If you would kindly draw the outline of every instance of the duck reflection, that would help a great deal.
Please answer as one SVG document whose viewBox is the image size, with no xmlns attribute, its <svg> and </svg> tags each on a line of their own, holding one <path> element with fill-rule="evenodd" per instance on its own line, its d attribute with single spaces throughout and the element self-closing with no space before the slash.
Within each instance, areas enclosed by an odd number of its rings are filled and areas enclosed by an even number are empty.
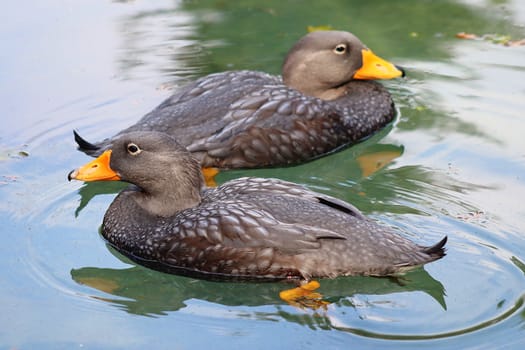
<svg viewBox="0 0 525 350">
<path fill-rule="evenodd" d="M 78 283 L 98 290 L 107 294 L 107 296 L 93 295 L 93 298 L 111 303 L 129 313 L 148 316 L 163 315 L 171 311 L 176 311 L 186 307 L 186 300 L 197 299 L 228 306 L 239 306 L 288 305 L 279 296 L 279 292 L 291 285 L 282 282 L 268 283 L 215 282 L 161 273 L 136 265 L 108 246 L 109 250 L 120 260 L 134 266 L 122 269 L 87 267 L 71 270 L 72 279 Z M 418 268 L 399 278 L 348 277 L 322 280 L 320 291 L 326 301 L 340 307 L 354 307 L 348 299 L 355 295 L 384 295 L 394 293 L 420 291 L 429 295 L 446 311 L 445 292 L 444 286 L 432 277 L 422 268 Z"/>
<path fill-rule="evenodd" d="M 99 182 L 95 183 L 86 183 L 79 189 L 80 201 L 78 206 L 74 213 L 77 218 L 83 208 L 87 206 L 90 201 L 97 195 L 112 194 L 116 194 L 129 185 L 125 183 L 121 182 Z"/>
</svg>

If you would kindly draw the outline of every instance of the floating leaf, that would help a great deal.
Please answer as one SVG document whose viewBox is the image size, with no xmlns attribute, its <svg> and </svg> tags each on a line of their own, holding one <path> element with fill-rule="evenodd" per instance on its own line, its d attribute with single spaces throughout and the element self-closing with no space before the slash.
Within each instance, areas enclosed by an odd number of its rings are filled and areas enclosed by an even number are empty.
<svg viewBox="0 0 525 350">
<path fill-rule="evenodd" d="M 456 34 L 456 38 L 463 39 L 472 40 L 479 39 L 481 38 L 476 35 L 476 34 L 461 32 Z"/>
<path fill-rule="evenodd" d="M 0 149 L 0 161 L 4 161 L 15 158 L 24 158 L 29 156 L 29 154 L 27 151 L 23 150 L 4 149 Z"/>
<path fill-rule="evenodd" d="M 310 32 L 319 31 L 324 31 L 333 30 L 333 27 L 329 25 L 322 25 L 320 26 L 309 26 L 308 25 L 307 30 L 310 34 Z"/>
<path fill-rule="evenodd" d="M 505 43 L 505 46 L 515 47 L 518 46 L 524 46 L 525 44 L 525 39 L 520 39 L 522 40 L 508 41 L 509 42 Z"/>
<path fill-rule="evenodd" d="M 512 40 L 511 35 L 491 34 L 486 34 L 479 36 L 475 34 L 469 33 L 462 32 L 455 34 L 456 38 L 462 39 L 473 40 L 483 40 L 490 41 L 493 43 L 511 47 L 517 46 L 521 46 L 525 45 L 525 39 L 516 40 Z"/>
<path fill-rule="evenodd" d="M 0 185 L 6 185 L 15 182 L 19 179 L 19 176 L 13 175 L 2 175 L 0 178 Z"/>
<path fill-rule="evenodd" d="M 511 37 L 508 35 L 488 35 L 487 38 L 489 40 L 493 42 L 493 43 L 506 45 L 510 40 L 511 42 Z"/>
</svg>

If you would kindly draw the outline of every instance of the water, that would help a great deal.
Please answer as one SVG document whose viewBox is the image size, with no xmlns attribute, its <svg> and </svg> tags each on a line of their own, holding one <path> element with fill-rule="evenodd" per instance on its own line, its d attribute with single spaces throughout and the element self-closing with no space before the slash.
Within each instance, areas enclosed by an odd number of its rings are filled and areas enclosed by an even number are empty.
<svg viewBox="0 0 525 350">
<path fill-rule="evenodd" d="M 212 345 L 217 348 L 385 348 L 521 348 L 525 343 L 525 249 L 524 226 L 525 168 L 524 109 L 525 47 L 508 47 L 485 40 L 469 41 L 454 38 L 457 32 L 506 34 L 518 39 L 525 37 L 525 6 L 519 1 L 364 2 L 358 1 L 318 1 L 307 6 L 297 1 L 237 2 L 202 1 L 108 2 L 53 1 L 3 3 L 4 18 L 0 23 L 0 93 L 2 104 L 0 139 L 0 220 L 1 226 L 0 348 L 15 349 L 93 348 L 97 349 L 198 348 Z M 311 26 L 326 25 L 353 32 L 378 54 L 407 68 L 408 78 L 386 82 L 401 113 L 395 123 L 364 143 L 308 164 L 292 168 L 226 172 L 219 175 L 220 182 L 243 175 L 272 176 L 290 180 L 349 201 L 377 220 L 400 228 L 407 237 L 426 245 L 448 234 L 448 256 L 398 280 L 383 278 L 340 278 L 321 282 L 321 291 L 331 303 L 326 312 L 303 311 L 285 304 L 277 296 L 283 284 L 215 283 L 162 274 L 132 264 L 106 246 L 98 233 L 104 211 L 123 185 L 67 183 L 66 173 L 89 159 L 75 150 L 71 130 L 75 128 L 92 141 L 111 135 L 139 119 L 183 83 L 212 72 L 233 69 L 253 69 L 276 73 L 289 46 Z"/>
</svg>

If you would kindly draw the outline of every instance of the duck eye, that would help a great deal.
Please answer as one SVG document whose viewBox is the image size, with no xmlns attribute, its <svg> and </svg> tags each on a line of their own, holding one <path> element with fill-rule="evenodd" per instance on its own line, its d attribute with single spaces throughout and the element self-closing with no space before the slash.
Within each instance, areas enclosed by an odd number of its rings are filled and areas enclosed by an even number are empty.
<svg viewBox="0 0 525 350">
<path fill-rule="evenodd" d="M 141 150 L 136 144 L 132 143 L 131 143 L 127 145 L 127 150 L 129 154 L 134 155 L 138 155 L 141 151 Z"/>
<path fill-rule="evenodd" d="M 342 44 L 337 45 L 334 49 L 334 52 L 337 54 L 342 54 L 346 52 L 346 45 Z"/>
</svg>

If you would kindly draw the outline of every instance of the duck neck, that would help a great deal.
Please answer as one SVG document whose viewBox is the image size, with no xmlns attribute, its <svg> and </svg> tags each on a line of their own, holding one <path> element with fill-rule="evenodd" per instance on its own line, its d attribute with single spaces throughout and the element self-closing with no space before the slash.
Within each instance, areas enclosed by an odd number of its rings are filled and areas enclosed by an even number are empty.
<svg viewBox="0 0 525 350">
<path fill-rule="evenodd" d="M 286 85 L 300 92 L 305 95 L 318 98 L 327 101 L 331 101 L 336 99 L 342 96 L 346 93 L 347 88 L 346 84 L 334 87 L 330 87 L 323 85 L 314 86 L 312 85 L 306 87 L 300 84 L 284 81 Z"/>
<path fill-rule="evenodd" d="M 342 96 L 346 93 L 346 84 L 337 87 L 327 88 L 317 92 L 314 96 L 323 100 L 330 101 L 334 100 L 341 97 Z"/>
<path fill-rule="evenodd" d="M 199 167 L 195 173 L 191 175 L 175 171 L 162 178 L 157 178 L 155 182 L 144 186 L 139 186 L 140 190 L 134 193 L 134 198 L 138 205 L 151 215 L 163 217 L 169 217 L 174 215 L 183 210 L 194 207 L 200 204 L 201 200 L 201 194 L 204 181 Z"/>
<path fill-rule="evenodd" d="M 302 67 L 300 66 L 293 70 L 289 68 L 285 62 L 283 69 L 283 76 L 282 74 L 283 83 L 289 87 L 298 91 L 305 95 L 318 98 L 329 101 L 334 100 L 345 94 L 347 82 L 334 86 L 333 84 L 325 83 L 314 78 L 312 78 L 312 72 L 309 73 L 306 66 Z"/>
</svg>

